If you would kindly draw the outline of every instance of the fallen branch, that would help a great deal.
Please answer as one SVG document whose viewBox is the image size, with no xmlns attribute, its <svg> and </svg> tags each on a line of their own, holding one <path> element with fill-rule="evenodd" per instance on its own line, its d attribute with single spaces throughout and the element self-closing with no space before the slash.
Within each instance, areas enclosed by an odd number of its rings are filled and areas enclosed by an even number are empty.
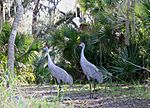
<svg viewBox="0 0 150 108">
<path fill-rule="evenodd" d="M 131 62 L 127 60 L 120 57 L 118 58 L 120 58 L 125 62 L 126 62 L 132 65 L 141 69 L 143 69 L 149 72 L 150 72 L 150 70 L 144 67 L 142 67 Z"/>
</svg>

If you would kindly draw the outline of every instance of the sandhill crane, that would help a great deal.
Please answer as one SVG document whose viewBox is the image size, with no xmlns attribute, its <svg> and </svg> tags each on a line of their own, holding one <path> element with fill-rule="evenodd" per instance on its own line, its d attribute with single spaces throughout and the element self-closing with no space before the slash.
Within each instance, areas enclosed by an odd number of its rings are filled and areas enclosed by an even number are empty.
<svg viewBox="0 0 150 108">
<path fill-rule="evenodd" d="M 80 60 L 80 64 L 84 73 L 86 76 L 90 84 L 90 98 L 92 98 L 93 97 L 91 87 L 91 81 L 90 83 L 91 78 L 95 80 L 99 83 L 102 83 L 103 81 L 103 75 L 100 71 L 95 65 L 91 63 L 85 58 L 84 53 L 85 45 L 82 41 L 82 44 L 81 42 L 79 46 L 82 47 Z"/>
<path fill-rule="evenodd" d="M 60 82 L 61 84 L 61 81 L 70 85 L 71 85 L 73 84 L 73 80 L 72 76 L 68 74 L 65 70 L 55 65 L 52 60 L 49 54 L 49 50 L 47 46 L 45 46 L 44 49 L 47 53 L 48 59 L 48 67 L 50 70 L 53 77 L 56 78 L 57 82 L 59 85 L 59 97 L 60 95 L 61 87 Z"/>
</svg>

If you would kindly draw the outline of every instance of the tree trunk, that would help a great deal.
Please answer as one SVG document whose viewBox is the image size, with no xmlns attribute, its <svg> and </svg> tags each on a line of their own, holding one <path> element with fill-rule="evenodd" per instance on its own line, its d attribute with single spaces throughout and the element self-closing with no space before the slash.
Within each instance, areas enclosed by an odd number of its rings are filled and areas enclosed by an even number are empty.
<svg viewBox="0 0 150 108">
<path fill-rule="evenodd" d="M 11 31 L 8 43 L 8 67 L 9 71 L 8 75 L 10 78 L 10 75 L 14 75 L 13 71 L 14 73 L 14 59 L 15 61 L 14 52 L 15 54 L 14 49 L 15 40 L 17 32 L 17 29 L 19 25 L 19 23 L 23 15 L 24 9 L 22 5 L 21 0 L 16 0 L 17 8 L 16 16 L 13 22 L 12 31 Z"/>
<path fill-rule="evenodd" d="M 5 4 L 3 2 L 3 10 L 2 8 L 3 12 L 3 22 L 5 22 Z"/>
<path fill-rule="evenodd" d="M 39 7 L 38 9 L 40 0 L 37 0 L 36 5 L 35 3 L 35 7 L 33 11 L 32 25 L 32 34 L 35 36 L 37 32 L 37 27 L 36 29 L 37 23 L 37 15 L 39 11 Z"/>
<path fill-rule="evenodd" d="M 135 14 L 135 0 L 132 0 L 131 9 L 132 18 L 131 29 L 131 33 L 133 40 L 135 38 L 136 28 Z"/>
<path fill-rule="evenodd" d="M 2 30 L 3 18 L 3 2 L 0 0 L 0 33 Z"/>
<path fill-rule="evenodd" d="M 129 16 L 130 6 L 130 0 L 127 0 L 127 7 L 126 20 L 125 27 L 126 25 L 126 33 L 125 40 L 125 44 L 129 46 L 129 42 L 130 32 L 130 28 L 129 30 L 130 24 Z"/>
</svg>

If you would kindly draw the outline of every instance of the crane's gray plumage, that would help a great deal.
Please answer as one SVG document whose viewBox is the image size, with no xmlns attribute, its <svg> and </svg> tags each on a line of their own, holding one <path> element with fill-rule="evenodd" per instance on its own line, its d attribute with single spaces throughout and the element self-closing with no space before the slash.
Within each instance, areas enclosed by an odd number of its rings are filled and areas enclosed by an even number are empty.
<svg viewBox="0 0 150 108">
<path fill-rule="evenodd" d="M 96 80 L 100 83 L 104 82 L 103 81 L 103 75 L 98 68 L 87 60 L 84 55 L 85 44 L 83 43 L 82 42 L 79 46 L 83 47 L 82 48 L 80 60 L 80 64 L 84 73 L 89 81 L 90 81 L 91 78 Z"/>
<path fill-rule="evenodd" d="M 52 60 L 49 54 L 49 51 L 47 50 L 49 50 L 47 46 L 43 49 L 47 52 L 48 58 L 48 67 L 51 71 L 52 76 L 55 78 L 56 78 L 57 82 L 60 84 L 61 81 L 68 84 L 72 85 L 73 84 L 73 80 L 72 76 L 68 74 L 65 70 L 55 65 Z"/>
</svg>

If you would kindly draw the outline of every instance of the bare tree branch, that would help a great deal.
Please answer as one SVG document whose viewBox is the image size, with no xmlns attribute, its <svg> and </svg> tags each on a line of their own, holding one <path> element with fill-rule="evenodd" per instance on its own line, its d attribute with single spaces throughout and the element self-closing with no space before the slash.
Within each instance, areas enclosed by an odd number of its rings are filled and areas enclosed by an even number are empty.
<svg viewBox="0 0 150 108">
<path fill-rule="evenodd" d="M 144 67 L 142 67 L 131 62 L 120 57 L 123 61 L 128 63 L 132 65 L 141 69 L 143 69 L 149 72 L 150 72 L 150 70 Z"/>
</svg>

